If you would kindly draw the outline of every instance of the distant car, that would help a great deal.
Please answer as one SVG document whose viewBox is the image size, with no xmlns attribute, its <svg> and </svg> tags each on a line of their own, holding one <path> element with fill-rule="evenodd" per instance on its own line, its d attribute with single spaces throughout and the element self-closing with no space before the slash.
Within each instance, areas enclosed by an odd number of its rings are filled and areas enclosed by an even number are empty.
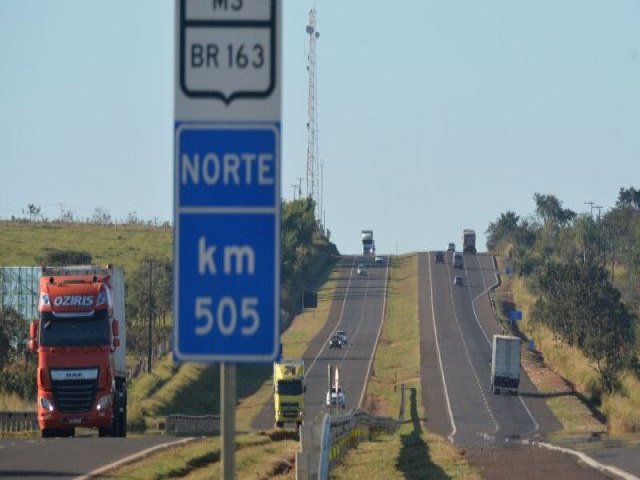
<svg viewBox="0 0 640 480">
<path fill-rule="evenodd" d="M 464 284 L 463 277 L 459 276 L 455 276 L 454 279 L 453 285 L 456 286 L 460 286 L 460 287 L 464 286 Z"/>
<path fill-rule="evenodd" d="M 454 252 L 453 255 L 453 268 L 460 268 L 460 269 L 464 268 L 464 265 L 463 254 L 458 252 Z"/>
<path fill-rule="evenodd" d="M 338 387 L 337 393 L 335 387 L 331 387 L 330 391 L 327 391 L 326 398 L 326 406 L 329 407 L 333 405 L 341 408 L 345 408 L 345 393 L 343 387 Z"/>
<path fill-rule="evenodd" d="M 330 338 L 330 342 L 329 343 L 330 349 L 333 348 L 341 348 L 342 346 L 342 342 L 339 336 L 338 335 L 334 335 Z"/>
<path fill-rule="evenodd" d="M 376 255 L 378 256 L 375 256 L 375 262 L 376 264 L 380 264 L 384 263 L 384 257 L 380 255 Z"/>
<path fill-rule="evenodd" d="M 445 262 L 445 256 L 444 252 L 440 251 L 438 252 L 436 252 L 435 259 L 435 263 L 440 263 L 444 264 Z"/>
<path fill-rule="evenodd" d="M 366 275 L 367 273 L 367 269 L 365 265 L 363 264 L 359 264 L 357 268 L 357 274 L 360 276 Z"/>
<path fill-rule="evenodd" d="M 455 252 L 455 243 L 452 242 L 448 244 L 447 252 Z"/>
<path fill-rule="evenodd" d="M 336 336 L 339 337 L 342 345 L 346 345 L 347 343 L 347 335 L 345 331 L 343 330 L 337 330 L 336 332 Z"/>
</svg>

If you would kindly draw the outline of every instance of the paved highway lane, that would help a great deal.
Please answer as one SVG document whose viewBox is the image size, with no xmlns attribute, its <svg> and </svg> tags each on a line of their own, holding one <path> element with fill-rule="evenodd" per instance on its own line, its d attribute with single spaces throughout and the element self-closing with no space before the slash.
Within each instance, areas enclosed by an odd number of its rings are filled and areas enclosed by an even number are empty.
<svg viewBox="0 0 640 480">
<path fill-rule="evenodd" d="M 453 269 L 449 257 L 446 264 L 435 264 L 432 254 L 421 254 L 419 260 L 419 275 L 428 277 L 420 282 L 421 296 L 428 296 L 428 300 L 421 299 L 420 316 L 421 320 L 423 355 L 423 388 L 427 410 L 427 424 L 437 432 L 446 435 L 458 445 L 475 446 L 535 435 L 556 428 L 558 424 L 545 406 L 536 405 L 536 409 L 541 410 L 544 425 L 520 396 L 491 394 L 490 387 L 491 336 L 500 330 L 486 298 L 488 289 L 497 282 L 491 257 L 480 255 L 465 255 L 465 270 Z M 453 287 L 453 279 L 456 275 L 464 277 L 464 287 Z M 435 379 L 439 369 L 444 379 Z M 443 414 L 448 421 L 442 422 Z"/>
<path fill-rule="evenodd" d="M 328 319 L 325 325 L 309 344 L 304 356 L 306 374 L 305 417 L 308 422 L 328 411 L 325 405 L 328 382 L 328 365 L 339 365 L 340 383 L 345 390 L 346 410 L 359 407 L 371 358 L 375 349 L 376 341 L 383 319 L 383 312 L 386 293 L 388 268 L 386 256 L 384 264 L 374 264 L 372 257 L 343 256 L 339 265 L 339 276 Z M 273 426 L 273 403 L 270 399 L 253 424 L 253 428 L 264 429 Z M 338 329 L 346 330 L 349 344 L 341 349 L 330 349 L 328 343 L 330 336 Z M 360 262 L 368 266 L 367 275 L 358 276 L 357 267 Z"/>
<path fill-rule="evenodd" d="M 41 479 L 70 479 L 83 476 L 103 466 L 155 446 L 177 440 L 171 437 L 103 438 L 88 435 L 74 438 L 32 439 L 0 439 L 0 478 Z"/>
</svg>

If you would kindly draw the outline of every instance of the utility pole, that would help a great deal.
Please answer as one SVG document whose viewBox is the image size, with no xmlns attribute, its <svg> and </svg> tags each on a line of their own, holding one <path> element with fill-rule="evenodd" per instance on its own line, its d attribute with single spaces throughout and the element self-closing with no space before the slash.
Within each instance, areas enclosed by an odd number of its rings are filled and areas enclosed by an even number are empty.
<svg viewBox="0 0 640 480">
<path fill-rule="evenodd" d="M 148 300 L 149 317 L 148 320 L 148 359 L 147 372 L 150 373 L 152 368 L 152 330 L 153 308 L 153 297 L 152 284 L 153 262 L 152 260 L 149 260 L 149 277 Z"/>
</svg>

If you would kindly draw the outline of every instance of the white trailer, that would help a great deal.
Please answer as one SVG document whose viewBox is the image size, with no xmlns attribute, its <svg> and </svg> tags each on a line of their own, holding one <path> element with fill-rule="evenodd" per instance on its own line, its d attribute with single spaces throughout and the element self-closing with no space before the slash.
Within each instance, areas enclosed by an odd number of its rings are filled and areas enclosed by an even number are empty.
<svg viewBox="0 0 640 480">
<path fill-rule="evenodd" d="M 493 335 L 491 371 L 491 389 L 493 393 L 499 393 L 505 391 L 517 394 L 520 379 L 521 361 L 521 342 L 520 337 L 504 335 Z"/>
</svg>

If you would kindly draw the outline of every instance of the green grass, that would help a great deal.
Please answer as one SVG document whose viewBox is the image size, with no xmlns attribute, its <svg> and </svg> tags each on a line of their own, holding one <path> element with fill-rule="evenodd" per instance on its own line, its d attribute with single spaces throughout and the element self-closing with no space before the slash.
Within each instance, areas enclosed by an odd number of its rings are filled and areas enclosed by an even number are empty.
<svg viewBox="0 0 640 480">
<path fill-rule="evenodd" d="M 185 445 L 173 447 L 151 455 L 137 462 L 118 468 L 101 477 L 112 479 L 151 480 L 167 478 L 186 478 L 190 479 L 209 478 L 220 478 L 220 457 L 221 439 L 217 437 L 195 440 Z M 239 435 L 236 439 L 236 478 L 263 478 L 255 474 L 271 471 L 281 461 L 292 455 L 296 445 L 294 440 L 284 438 L 280 439 L 258 434 Z"/>
<path fill-rule="evenodd" d="M 378 415 L 397 417 L 400 405 L 400 384 L 406 384 L 405 422 L 395 434 L 382 436 L 374 441 L 361 443 L 358 447 L 349 451 L 341 464 L 331 472 L 331 478 L 365 479 L 378 478 L 438 478 L 471 479 L 481 478 L 479 473 L 467 462 L 457 449 L 441 437 L 426 431 L 422 420 L 425 416 L 425 409 L 422 400 L 420 376 L 420 337 L 418 317 L 418 284 L 417 255 L 392 257 L 386 318 L 374 360 L 374 374 L 368 383 L 366 407 Z"/>
<path fill-rule="evenodd" d="M 62 225 L 39 223 L 18 224 L 13 222 L 0 221 L 0 265 L 5 266 L 28 265 L 39 265 L 42 256 L 51 250 L 81 250 L 91 254 L 93 263 L 98 264 L 110 263 L 123 267 L 126 273 L 133 271 L 141 259 L 147 256 L 170 258 L 172 254 L 172 238 L 173 232 L 171 228 L 130 225 L 120 225 L 102 226 L 87 224 Z"/>
</svg>

